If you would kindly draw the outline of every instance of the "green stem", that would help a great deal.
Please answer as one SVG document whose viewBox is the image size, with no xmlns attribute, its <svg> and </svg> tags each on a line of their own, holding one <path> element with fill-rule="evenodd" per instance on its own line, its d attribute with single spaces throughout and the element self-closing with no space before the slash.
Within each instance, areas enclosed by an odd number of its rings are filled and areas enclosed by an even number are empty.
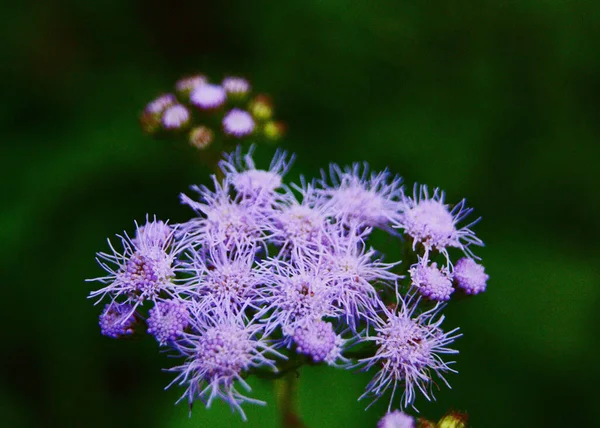
<svg viewBox="0 0 600 428">
<path fill-rule="evenodd" d="M 283 377 L 275 380 L 275 387 L 278 406 L 280 411 L 281 423 L 282 428 L 306 428 L 297 413 L 296 403 L 298 372 L 296 371 L 288 371 Z"/>
</svg>

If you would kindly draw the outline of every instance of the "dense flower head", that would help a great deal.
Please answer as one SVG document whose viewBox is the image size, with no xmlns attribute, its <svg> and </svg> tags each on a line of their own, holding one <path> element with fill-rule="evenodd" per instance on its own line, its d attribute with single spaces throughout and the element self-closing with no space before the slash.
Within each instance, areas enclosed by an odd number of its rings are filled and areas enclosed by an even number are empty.
<svg viewBox="0 0 600 428">
<path fill-rule="evenodd" d="M 136 321 L 133 305 L 127 304 L 121 304 L 114 302 L 113 303 L 107 304 L 99 318 L 99 323 L 102 334 L 108 337 L 115 338 L 119 338 L 133 334 Z"/>
<path fill-rule="evenodd" d="M 435 262 L 429 265 L 421 261 L 410 268 L 410 273 L 412 285 L 416 287 L 421 295 L 428 299 L 441 302 L 449 300 L 454 290 L 451 277 L 449 272 L 445 267 L 439 268 Z"/>
<path fill-rule="evenodd" d="M 165 129 L 176 129 L 180 128 L 184 126 L 188 123 L 190 116 L 188 110 L 183 105 L 179 104 L 175 104 L 166 108 L 162 115 L 162 123 Z"/>
<path fill-rule="evenodd" d="M 222 85 L 225 90 L 228 94 L 239 95 L 243 95 L 247 94 L 250 90 L 250 86 L 249 82 L 245 79 L 240 77 L 229 76 L 223 80 Z"/>
<path fill-rule="evenodd" d="M 190 99 L 191 103 L 202 109 L 211 109 L 219 107 L 225 102 L 226 98 L 225 90 L 221 86 L 213 84 L 206 83 L 198 86 L 193 89 L 190 94 Z"/>
<path fill-rule="evenodd" d="M 367 336 L 364 340 L 374 342 L 378 348 L 375 355 L 361 360 L 366 369 L 376 366 L 381 368 L 370 383 L 361 398 L 370 396 L 377 400 L 391 387 L 390 409 L 398 386 L 404 387 L 403 397 L 401 401 L 401 407 L 406 407 L 413 404 L 415 397 L 415 389 L 419 390 L 427 399 L 431 399 L 432 375 L 436 374 L 444 383 L 449 386 L 442 374 L 455 371 L 448 366 L 452 363 L 441 360 L 440 354 L 454 354 L 459 352 L 445 347 L 457 338 L 456 329 L 446 333 L 441 330 L 440 325 L 445 318 L 438 315 L 443 306 L 438 305 L 428 311 L 417 314 L 416 310 L 419 301 L 414 299 L 406 302 L 398 295 L 399 306 L 393 310 L 386 307 L 382 308 L 383 315 L 373 319 L 376 335 Z"/>
<path fill-rule="evenodd" d="M 448 347 L 459 335 L 456 330 L 442 331 L 443 308 L 456 288 L 472 295 L 484 291 L 489 276 L 471 253 L 469 245 L 483 245 L 468 226 L 457 226 L 470 211 L 464 207 L 464 201 L 451 208 L 444 201 L 444 194 L 436 189 L 431 198 L 425 186 L 416 188 L 413 197 L 405 197 L 400 178 L 387 171 L 370 173 L 366 165 L 331 166 L 330 177 L 311 181 L 301 176 L 299 183 L 286 183 L 294 156 L 278 150 L 267 168 L 255 164 L 253 145 L 246 151 L 239 148 L 223 157 L 210 185 L 191 186 L 197 197 L 181 196 L 181 201 L 196 213 L 188 220 L 175 225 L 148 216 L 131 237 L 125 233 L 119 236 L 121 246 L 113 246 L 109 240 L 110 252 L 98 254 L 97 260 L 107 274 L 95 280 L 103 285 L 89 295 L 107 303 L 99 319 L 101 334 L 116 338 L 128 336 L 145 323 L 148 334 L 180 360 L 167 370 L 176 373 L 173 383 L 184 387 L 183 397 L 191 404 L 197 399 L 209 407 L 216 398 L 227 403 L 244 418 L 243 403 L 265 404 L 248 396 L 250 388 L 245 379 L 254 375 L 270 378 L 283 376 L 303 365 L 327 364 L 339 368 L 358 367 L 377 370 L 362 396 L 376 400 L 390 392 L 389 412 L 379 423 L 379 428 L 414 427 L 415 419 L 398 411 L 390 412 L 396 395 L 401 393 L 400 409 L 413 406 L 418 391 L 430 400 L 438 378 L 448 385 L 444 377 L 452 369 L 442 356 L 458 352 Z M 450 247 L 462 250 L 468 256 L 452 263 Z M 192 90 L 191 98 L 210 83 L 199 82 Z M 383 240 L 391 251 L 384 254 L 379 246 Z M 227 109 L 209 112 L 219 117 Z"/>
<path fill-rule="evenodd" d="M 182 335 L 189 322 L 189 312 L 187 308 L 188 303 L 175 299 L 156 302 L 154 308 L 150 309 L 147 321 L 148 328 L 147 332 L 156 338 L 160 345 L 164 345 Z"/>
<path fill-rule="evenodd" d="M 186 391 L 182 398 L 187 397 L 190 404 L 198 397 L 209 407 L 215 398 L 220 398 L 229 404 L 232 409 L 239 411 L 245 421 L 245 415 L 241 407 L 241 403 L 248 402 L 259 404 L 265 403 L 245 396 L 235 387 L 237 382 L 247 391 L 251 389 L 242 376 L 244 372 L 254 367 L 264 367 L 276 371 L 274 362 L 267 354 L 277 357 L 285 358 L 274 350 L 270 344 L 261 337 L 262 326 L 246 320 L 241 314 L 217 307 L 211 312 L 207 313 L 194 313 L 192 319 L 192 333 L 184 333 L 183 337 L 177 340 L 174 350 L 186 359 L 183 364 L 169 370 L 179 374 L 173 382 L 186 386 Z"/>
<path fill-rule="evenodd" d="M 456 286 L 467 294 L 477 294 L 485 291 L 487 282 L 489 277 L 485 272 L 484 266 L 479 264 L 470 258 L 461 258 L 454 266 L 453 276 Z"/>
<path fill-rule="evenodd" d="M 463 200 L 451 209 L 444 201 L 445 193 L 436 188 L 430 197 L 427 186 L 415 186 L 413 198 L 404 196 L 404 209 L 399 219 L 394 223 L 394 227 L 401 229 L 413 240 L 413 249 L 419 243 L 423 245 L 426 251 L 434 249 L 449 257 L 446 248 L 453 247 L 458 248 L 471 255 L 468 246 L 472 244 L 477 245 L 483 245 L 482 241 L 470 230 L 470 226 L 476 222 L 460 228 L 456 225 L 473 210 L 465 207 L 465 201 Z"/>
<path fill-rule="evenodd" d="M 177 91 L 184 93 L 189 92 L 202 85 L 207 83 L 206 77 L 201 75 L 194 75 L 192 76 L 184 77 L 177 81 L 175 86 Z"/>
<path fill-rule="evenodd" d="M 345 341 L 335 333 L 332 323 L 323 321 L 318 319 L 311 319 L 298 325 L 293 332 L 292 339 L 296 347 L 296 352 L 303 354 L 311 358 L 313 362 L 317 363 L 322 362 L 333 364 L 341 357 L 341 346 Z"/>
<path fill-rule="evenodd" d="M 145 109 L 145 112 L 149 114 L 154 114 L 159 115 L 168 107 L 178 102 L 173 94 L 163 94 L 148 104 Z"/>
<path fill-rule="evenodd" d="M 321 188 L 321 193 L 329 198 L 328 206 L 332 215 L 350 220 L 358 220 L 369 226 L 384 227 L 397 218 L 402 208 L 400 200 L 402 196 L 401 177 L 393 176 L 387 171 L 377 173 L 373 172 L 369 173 L 368 165 L 357 163 L 343 169 L 333 163 L 330 168 L 330 179 L 333 185 L 329 185 L 325 176 L 320 180 Z"/>
<path fill-rule="evenodd" d="M 223 119 L 223 125 L 225 133 L 239 138 L 251 134 L 255 127 L 254 119 L 252 117 L 249 113 L 243 110 L 235 108 L 228 112 Z"/>
<path fill-rule="evenodd" d="M 377 424 L 377 428 L 415 428 L 415 418 L 399 410 L 395 410 L 387 413 Z"/>
</svg>

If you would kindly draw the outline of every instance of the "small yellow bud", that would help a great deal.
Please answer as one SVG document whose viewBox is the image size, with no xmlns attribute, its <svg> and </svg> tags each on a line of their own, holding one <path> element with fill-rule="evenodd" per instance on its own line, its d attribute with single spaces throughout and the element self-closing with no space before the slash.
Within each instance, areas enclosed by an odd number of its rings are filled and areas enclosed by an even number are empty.
<svg viewBox="0 0 600 428">
<path fill-rule="evenodd" d="M 444 416 L 440 420 L 437 425 L 437 428 L 467 428 L 468 416 L 466 413 L 460 413 L 455 411 L 451 411 Z"/>
<path fill-rule="evenodd" d="M 249 110 L 253 117 L 259 121 L 267 120 L 271 118 L 273 113 L 272 105 L 270 101 L 267 96 L 263 95 L 259 95 L 250 103 Z"/>
<path fill-rule="evenodd" d="M 189 144 L 198 149 L 203 150 L 210 146 L 214 138 L 213 131 L 209 128 L 205 126 L 199 126 L 194 128 L 190 131 L 189 138 Z"/>
</svg>

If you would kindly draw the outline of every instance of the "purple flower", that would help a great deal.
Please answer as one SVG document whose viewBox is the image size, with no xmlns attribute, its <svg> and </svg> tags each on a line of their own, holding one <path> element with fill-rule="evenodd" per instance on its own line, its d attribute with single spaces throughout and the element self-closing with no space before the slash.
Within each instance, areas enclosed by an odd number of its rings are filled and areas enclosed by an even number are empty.
<svg viewBox="0 0 600 428">
<path fill-rule="evenodd" d="M 485 272 L 485 268 L 470 258 L 461 258 L 454 267 L 453 276 L 456 286 L 462 290 L 467 294 L 477 294 L 485 291 L 487 281 L 489 277 Z"/>
<path fill-rule="evenodd" d="M 169 386 L 175 383 L 186 387 L 186 391 L 180 400 L 187 398 L 190 404 L 197 398 L 202 400 L 209 408 L 215 398 L 221 399 L 239 412 L 245 421 L 246 417 L 241 405 L 246 402 L 263 405 L 264 402 L 246 397 L 236 388 L 236 383 L 240 384 L 247 392 L 252 390 L 241 375 L 253 368 L 267 368 L 277 371 L 275 364 L 266 354 L 271 354 L 277 357 L 286 358 L 275 350 L 262 336 L 262 325 L 246 321 L 242 312 L 236 313 L 214 305 L 212 312 L 193 313 L 191 324 L 192 333 L 185 333 L 174 345 L 175 350 L 185 359 L 184 363 L 168 370 L 179 374 Z"/>
<path fill-rule="evenodd" d="M 415 420 L 411 415 L 406 414 L 399 410 L 394 410 L 396 411 L 388 412 L 378 423 L 376 428 L 415 428 Z"/>
<path fill-rule="evenodd" d="M 147 219 L 146 224 L 136 227 L 136 232 L 135 237 L 132 241 L 136 247 L 163 247 L 170 244 L 173 238 L 173 234 L 174 230 L 166 223 L 155 218 L 152 222 Z"/>
<path fill-rule="evenodd" d="M 188 237 L 185 242 L 191 242 L 195 245 L 203 244 L 210 245 L 222 244 L 229 248 L 238 245 L 252 245 L 264 239 L 266 226 L 263 212 L 254 205 L 241 204 L 239 198 L 233 199 L 230 195 L 231 183 L 227 179 L 221 184 L 213 175 L 213 182 L 215 186 L 215 191 L 211 191 L 205 186 L 193 186 L 192 189 L 198 192 L 203 202 L 197 202 L 185 195 L 181 195 L 182 203 L 187 204 L 197 212 L 200 216 L 181 225 L 181 232 L 187 233 Z"/>
<path fill-rule="evenodd" d="M 229 76 L 223 80 L 222 85 L 225 90 L 228 94 L 239 95 L 237 96 L 246 95 L 250 90 L 250 84 L 245 78 Z"/>
<path fill-rule="evenodd" d="M 334 365 L 338 359 L 342 359 L 344 363 L 348 361 L 341 356 L 341 351 L 343 346 L 346 341 L 336 334 L 331 323 L 316 319 L 311 319 L 298 325 L 293 332 L 291 338 L 296 347 L 296 352 L 310 357 L 314 363 L 325 362 L 330 365 Z"/>
<path fill-rule="evenodd" d="M 398 220 L 393 224 L 395 228 L 403 229 L 405 233 L 413 239 L 413 250 L 418 243 L 422 244 L 427 252 L 434 248 L 448 259 L 447 247 L 458 247 L 470 256 L 471 252 L 467 247 L 471 244 L 482 246 L 482 242 L 469 228 L 477 221 L 458 229 L 457 224 L 467 216 L 472 210 L 465 207 L 465 199 L 451 209 L 444 202 L 445 193 L 436 188 L 431 198 L 426 186 L 421 186 L 417 189 L 416 184 L 413 198 L 404 197 L 404 211 Z"/>
<path fill-rule="evenodd" d="M 176 82 L 176 89 L 178 92 L 187 93 L 202 85 L 207 83 L 206 77 L 201 75 L 196 75 L 192 76 L 184 77 Z"/>
<path fill-rule="evenodd" d="M 203 109 L 211 109 L 219 107 L 226 101 L 226 95 L 225 91 L 221 86 L 207 83 L 195 87 L 191 92 L 190 97 L 191 103 Z"/>
<path fill-rule="evenodd" d="M 181 128 L 187 124 L 189 120 L 190 116 L 188 111 L 183 105 L 179 104 L 175 104 L 165 109 L 162 115 L 162 124 L 165 129 L 176 129 Z"/>
<path fill-rule="evenodd" d="M 147 321 L 148 328 L 147 332 L 155 337 L 161 346 L 166 344 L 174 340 L 182 335 L 184 330 L 189 325 L 189 313 L 187 307 L 187 303 L 180 300 L 175 299 L 156 302 L 154 308 L 149 310 L 149 315 Z"/>
<path fill-rule="evenodd" d="M 452 280 L 449 271 L 444 267 L 438 268 L 436 263 L 428 265 L 426 259 L 422 259 L 410 268 L 410 272 L 412 283 L 418 290 L 421 295 L 428 299 L 441 302 L 450 300 L 450 295 L 455 291 L 452 285 Z"/>
<path fill-rule="evenodd" d="M 114 302 L 106 305 L 102 313 L 99 318 L 99 323 L 101 331 L 101 334 L 113 338 L 119 338 L 133 334 L 136 321 L 135 314 L 135 310 L 133 306 L 129 304 L 122 304 Z"/>
<path fill-rule="evenodd" d="M 148 104 L 145 109 L 145 113 L 156 115 L 160 115 L 168 107 L 178 102 L 173 94 L 163 94 Z"/>
<path fill-rule="evenodd" d="M 254 121 L 251 115 L 247 112 L 240 109 L 234 108 L 225 115 L 222 122 L 225 133 L 240 138 L 246 136 L 252 133 L 255 127 Z"/>
<path fill-rule="evenodd" d="M 230 252 L 224 245 L 212 245 L 207 248 L 202 248 L 198 251 L 194 249 L 190 250 L 190 260 L 186 265 L 184 270 L 191 275 L 190 286 L 200 297 L 200 304 L 209 303 L 216 303 L 225 307 L 239 308 L 243 305 L 251 306 L 253 302 L 261 291 L 257 288 L 262 284 L 262 278 L 258 271 L 253 268 L 256 250 L 253 246 L 246 246 L 235 247 Z"/>
<path fill-rule="evenodd" d="M 100 300 L 108 294 L 112 300 L 122 296 L 137 305 L 145 300 L 155 300 L 162 294 L 173 296 L 176 291 L 181 291 L 179 286 L 173 281 L 179 267 L 177 256 L 181 249 L 179 243 L 172 246 L 172 239 L 168 238 L 163 242 L 157 241 L 155 232 L 163 229 L 161 222 L 153 221 L 140 227 L 136 225 L 136 238 L 130 239 L 128 235 L 118 236 L 121 240 L 123 248 L 122 252 L 117 251 L 108 240 L 112 254 L 106 253 L 98 253 L 97 260 L 101 267 L 107 272 L 106 276 L 89 280 L 87 281 L 97 281 L 108 285 L 90 293 L 90 297 L 100 296 Z"/>
<path fill-rule="evenodd" d="M 343 169 L 333 163 L 330 168 L 330 176 L 333 186 L 329 186 L 324 176 L 320 181 L 322 188 L 321 193 L 329 198 L 328 206 L 332 215 L 349 220 L 357 220 L 364 223 L 368 226 L 386 227 L 390 221 L 396 220 L 403 204 L 399 201 L 402 196 L 401 177 L 393 176 L 387 171 L 369 174 L 368 165 L 357 163 Z"/>
<path fill-rule="evenodd" d="M 281 246 L 285 250 L 291 250 L 296 249 L 301 251 L 316 248 L 320 238 L 326 226 L 329 222 L 326 210 L 321 203 L 317 194 L 311 184 L 303 183 L 302 187 L 295 187 L 301 193 L 301 203 L 290 190 L 286 192 L 278 209 L 271 213 L 271 221 L 268 226 L 271 234 L 271 241 Z"/>
<path fill-rule="evenodd" d="M 265 284 L 270 284 L 265 290 L 265 296 L 261 306 L 267 310 L 272 311 L 266 320 L 268 333 L 281 326 L 284 335 L 292 335 L 297 325 L 309 319 L 328 317 L 335 317 L 339 312 L 334 306 L 332 300 L 332 291 L 328 284 L 332 277 L 323 267 L 320 260 L 303 257 L 299 254 L 292 254 L 291 260 L 287 261 L 272 259 L 262 263 L 261 268 Z"/>
<path fill-rule="evenodd" d="M 255 146 L 253 145 L 246 154 L 243 154 L 240 146 L 234 152 L 225 155 L 225 158 L 218 163 L 226 177 L 238 194 L 244 198 L 261 203 L 275 203 L 276 191 L 282 187 L 283 177 L 289 169 L 294 159 L 294 155 L 288 158 L 286 151 L 277 151 L 272 160 L 268 170 L 257 169 L 252 157 Z"/>
<path fill-rule="evenodd" d="M 452 363 L 441 360 L 440 354 L 455 354 L 459 352 L 446 347 L 459 336 L 456 329 L 446 333 L 441 330 L 440 326 L 444 319 L 439 313 L 443 306 L 439 304 L 432 309 L 417 315 L 415 313 L 419 300 L 406 302 L 397 294 L 399 304 L 396 309 L 390 309 L 382 305 L 382 314 L 373 318 L 376 333 L 361 340 L 374 342 L 378 348 L 374 356 L 360 360 L 367 370 L 374 366 L 380 369 L 367 386 L 366 391 L 359 399 L 372 396 L 375 402 L 391 387 L 391 395 L 388 411 L 391 408 L 396 391 L 399 387 L 404 389 L 400 407 L 413 405 L 416 388 L 430 401 L 433 396 L 431 389 L 433 383 L 432 376 L 437 375 L 449 388 L 449 384 L 442 375 L 447 372 L 456 372 L 448 366 Z"/>
</svg>

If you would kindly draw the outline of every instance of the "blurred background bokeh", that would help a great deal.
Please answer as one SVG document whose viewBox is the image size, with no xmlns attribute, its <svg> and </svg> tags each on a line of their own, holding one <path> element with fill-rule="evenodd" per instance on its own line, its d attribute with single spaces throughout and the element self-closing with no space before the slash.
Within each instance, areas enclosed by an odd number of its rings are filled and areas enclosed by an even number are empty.
<svg viewBox="0 0 600 428">
<path fill-rule="evenodd" d="M 162 390 L 173 376 L 160 370 L 172 364 L 151 339 L 118 342 L 101 336 L 96 322 L 100 309 L 85 298 L 92 286 L 83 280 L 100 274 L 93 253 L 106 249 L 106 238 L 132 226 L 149 213 L 178 223 L 192 214 L 178 203 L 178 194 L 194 183 L 207 182 L 209 172 L 186 152 L 141 134 L 136 117 L 147 101 L 168 89 L 182 75 L 201 71 L 216 80 L 229 73 L 247 76 L 256 89 L 269 92 L 289 130 L 281 145 L 299 156 L 290 177 L 313 175 L 330 162 L 368 161 L 375 169 L 388 168 L 403 175 L 410 186 L 415 181 L 445 188 L 450 202 L 465 197 L 483 221 L 474 228 L 487 245 L 479 252 L 491 277 L 486 294 L 450 303 L 446 327 L 462 327 L 456 375 L 448 377 L 454 389 L 441 388 L 436 404 L 417 399 L 421 414 L 434 420 L 451 408 L 468 411 L 473 427 L 541 426 L 594 426 L 600 419 L 597 402 L 600 276 L 600 197 L 600 5 L 594 1 L 523 0 L 518 2 L 429 0 L 424 2 L 323 0 L 289 1 L 126 1 L 26 0 L 3 5 L 0 29 L 2 157 L 1 259 L 2 263 L 2 329 L 0 377 L 1 427 L 276 427 L 277 415 L 271 385 L 253 381 L 256 397 L 269 401 L 267 408 L 247 406 L 248 424 L 219 402 L 209 411 L 198 405 L 189 419 L 186 404 L 174 406 L 181 389 Z M 325 368 L 308 368 L 300 376 L 300 409 L 308 427 L 373 427 L 386 408 L 384 401 L 365 412 L 365 402 L 355 402 L 371 375 Z M 258 158 L 266 163 L 274 148 L 258 148 Z"/>
</svg>

